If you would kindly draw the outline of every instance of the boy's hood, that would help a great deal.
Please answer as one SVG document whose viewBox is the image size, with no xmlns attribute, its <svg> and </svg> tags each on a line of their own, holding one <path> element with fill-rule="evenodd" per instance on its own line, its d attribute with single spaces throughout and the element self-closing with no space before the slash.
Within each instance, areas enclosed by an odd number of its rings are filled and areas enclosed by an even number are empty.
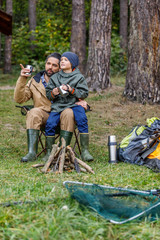
<svg viewBox="0 0 160 240">
<path fill-rule="evenodd" d="M 73 72 L 69 73 L 62 72 L 64 71 L 62 70 L 58 73 L 63 77 L 67 78 L 78 74 L 81 74 L 78 68 L 76 68 Z"/>
</svg>

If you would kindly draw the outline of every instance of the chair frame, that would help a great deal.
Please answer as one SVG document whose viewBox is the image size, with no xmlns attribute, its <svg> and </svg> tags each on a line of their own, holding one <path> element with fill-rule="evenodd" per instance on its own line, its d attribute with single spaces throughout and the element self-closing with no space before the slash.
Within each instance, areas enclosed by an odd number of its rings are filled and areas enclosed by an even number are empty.
<svg viewBox="0 0 160 240">
<path fill-rule="evenodd" d="M 38 142 L 38 146 L 40 145 L 42 149 L 38 154 L 37 152 L 37 158 L 44 152 L 45 154 L 46 150 L 46 140 L 44 145 L 44 142 L 43 144 L 42 137 L 44 136 L 46 138 L 45 134 L 44 129 L 41 128 L 39 133 Z M 81 154 L 81 150 L 79 142 L 79 131 L 75 128 L 73 133 L 74 133 L 75 138 L 75 142 L 73 148 L 74 153 L 78 156 L 78 155 L 75 150 L 75 149 L 77 145 L 80 156 Z M 16 107 L 21 108 L 21 114 L 24 116 L 26 116 L 27 112 L 32 108 L 33 108 L 33 105 L 26 105 L 22 106 L 16 105 Z M 59 138 L 60 134 L 57 134 L 57 137 L 56 135 L 55 140 Z"/>
</svg>

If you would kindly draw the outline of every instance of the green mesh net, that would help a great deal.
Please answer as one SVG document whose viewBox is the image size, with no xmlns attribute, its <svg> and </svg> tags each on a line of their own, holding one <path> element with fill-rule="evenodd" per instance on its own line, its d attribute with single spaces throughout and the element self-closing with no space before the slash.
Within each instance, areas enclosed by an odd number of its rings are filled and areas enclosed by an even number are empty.
<svg viewBox="0 0 160 240">
<path fill-rule="evenodd" d="M 157 190 L 145 191 L 140 191 L 132 189 L 122 188 L 116 188 L 107 186 L 77 182 L 67 181 L 63 183 L 68 190 L 72 198 L 76 199 L 79 203 L 84 205 L 92 209 L 102 216 L 108 220 L 113 223 L 120 224 L 136 219 L 141 219 L 147 216 L 149 220 L 157 220 L 160 215 L 160 201 Z"/>
</svg>

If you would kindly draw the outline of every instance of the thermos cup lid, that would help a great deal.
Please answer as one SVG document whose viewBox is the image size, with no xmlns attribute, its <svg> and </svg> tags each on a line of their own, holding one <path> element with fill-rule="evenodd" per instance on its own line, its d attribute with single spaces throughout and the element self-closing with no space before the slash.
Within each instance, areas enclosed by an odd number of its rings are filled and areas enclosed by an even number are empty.
<svg viewBox="0 0 160 240">
<path fill-rule="evenodd" d="M 108 145 L 117 145 L 116 138 L 116 136 L 114 135 L 110 135 L 112 136 L 108 136 Z"/>
</svg>

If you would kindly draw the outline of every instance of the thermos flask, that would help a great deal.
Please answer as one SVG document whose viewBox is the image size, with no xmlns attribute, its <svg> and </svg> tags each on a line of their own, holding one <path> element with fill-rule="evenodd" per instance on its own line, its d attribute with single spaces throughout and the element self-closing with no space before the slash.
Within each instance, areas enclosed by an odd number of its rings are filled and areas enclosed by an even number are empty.
<svg viewBox="0 0 160 240">
<path fill-rule="evenodd" d="M 109 163 L 117 163 L 117 147 L 116 136 L 114 135 L 112 135 L 108 137 L 108 142 L 109 156 Z"/>
<path fill-rule="evenodd" d="M 65 90 L 62 89 L 62 87 L 61 85 L 58 89 L 61 96 L 64 97 L 65 97 L 69 95 L 69 92 Z"/>
</svg>

